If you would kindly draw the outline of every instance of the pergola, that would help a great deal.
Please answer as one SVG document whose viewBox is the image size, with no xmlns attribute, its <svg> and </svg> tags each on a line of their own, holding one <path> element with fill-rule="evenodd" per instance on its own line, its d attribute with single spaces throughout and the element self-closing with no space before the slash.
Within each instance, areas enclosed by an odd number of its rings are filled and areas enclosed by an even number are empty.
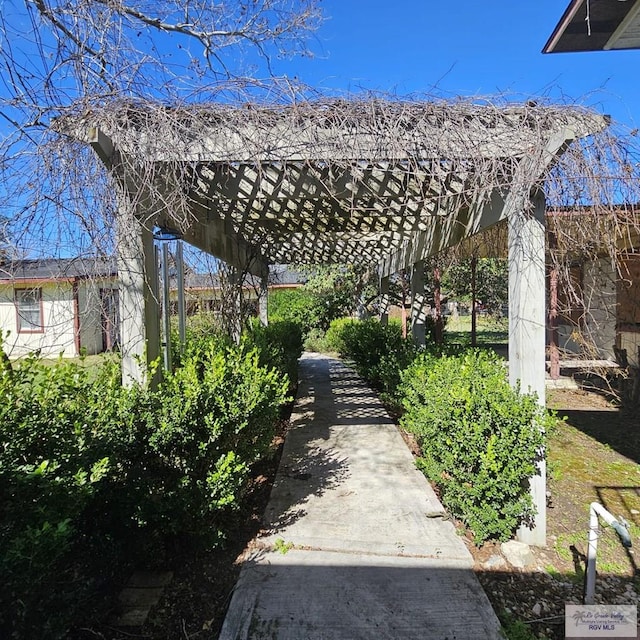
<svg viewBox="0 0 640 640">
<path fill-rule="evenodd" d="M 156 264 L 153 245 L 153 227 L 177 228 L 184 240 L 224 261 L 236 269 L 262 278 L 266 286 L 269 265 L 280 263 L 364 262 L 377 267 L 383 294 L 387 289 L 390 275 L 403 269 L 412 271 L 412 332 L 417 341 L 425 341 L 423 260 L 503 221 L 508 223 L 509 288 L 509 373 L 511 382 L 536 393 L 542 404 L 545 400 L 545 245 L 543 184 L 546 172 L 571 142 L 605 128 L 606 118 L 574 107 L 523 104 L 498 106 L 475 102 L 433 102 L 361 99 L 306 102 L 284 105 L 203 105 L 168 108 L 156 105 L 123 105 L 86 114 L 72 121 L 74 136 L 90 144 L 115 178 L 118 190 L 118 258 L 120 282 L 121 332 L 124 380 L 141 380 L 140 361 L 158 356 L 160 340 Z M 545 544 L 545 476 L 543 464 L 531 487 L 539 514 L 534 528 L 520 537 L 534 544 Z"/>
</svg>

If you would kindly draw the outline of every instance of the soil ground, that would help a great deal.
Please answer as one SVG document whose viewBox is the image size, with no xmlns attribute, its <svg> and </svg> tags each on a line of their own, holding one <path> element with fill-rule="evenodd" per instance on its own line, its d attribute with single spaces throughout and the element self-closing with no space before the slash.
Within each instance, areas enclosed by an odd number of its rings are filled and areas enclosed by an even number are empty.
<svg viewBox="0 0 640 640">
<path fill-rule="evenodd" d="M 548 393 L 548 405 L 565 418 L 550 437 L 548 464 L 548 547 L 534 550 L 535 563 L 524 570 L 514 568 L 504 561 L 499 544 L 491 543 L 476 548 L 470 536 L 461 531 L 475 560 L 476 572 L 489 598 L 512 638 L 564 638 L 564 605 L 582 603 L 590 502 L 597 500 L 617 516 L 622 515 L 629 522 L 634 543 L 640 539 L 640 429 L 638 413 L 619 409 L 598 393 L 579 390 L 553 390 Z M 279 460 L 286 423 L 274 447 L 275 455 L 257 469 L 244 506 L 238 517 L 236 532 L 224 548 L 210 551 L 186 545 L 178 551 L 168 569 L 174 571 L 174 579 L 142 629 L 118 629 L 103 625 L 78 631 L 74 638 L 175 640 L 184 639 L 213 640 L 217 638 L 239 573 L 241 555 L 261 528 L 261 518 L 267 503 Z M 636 559 L 640 551 L 624 549 L 611 529 L 603 526 L 599 543 L 596 601 L 605 604 L 637 604 L 640 583 Z"/>
<path fill-rule="evenodd" d="M 534 550 L 535 564 L 526 570 L 489 566 L 498 561 L 499 545 L 488 544 L 479 549 L 470 543 L 469 547 L 475 559 L 478 576 L 503 624 L 516 620 L 523 621 L 532 632 L 532 637 L 555 639 L 564 638 L 564 605 L 583 603 L 589 521 L 589 505 L 596 500 L 617 517 L 622 515 L 629 524 L 634 546 L 640 537 L 640 425 L 637 411 L 621 410 L 597 392 L 565 389 L 548 391 L 548 406 L 565 419 L 550 436 L 548 460 L 547 548 Z M 598 544 L 597 565 L 596 602 L 603 604 L 637 604 L 640 583 L 637 563 L 640 553 L 636 548 L 624 549 L 613 529 L 602 524 Z"/>
</svg>

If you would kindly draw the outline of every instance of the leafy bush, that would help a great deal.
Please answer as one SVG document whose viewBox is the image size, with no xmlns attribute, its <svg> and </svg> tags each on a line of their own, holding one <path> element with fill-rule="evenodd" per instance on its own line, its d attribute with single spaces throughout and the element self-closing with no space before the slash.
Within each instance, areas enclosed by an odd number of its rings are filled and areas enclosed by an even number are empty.
<svg viewBox="0 0 640 640">
<path fill-rule="evenodd" d="M 318 328 L 313 328 L 308 333 L 304 341 L 304 349 L 305 351 L 321 353 L 326 351 L 325 346 L 325 332 Z"/>
<path fill-rule="evenodd" d="M 395 323 L 385 325 L 374 319 L 362 321 L 351 321 L 336 325 L 336 342 L 340 347 L 341 354 L 353 361 L 357 371 L 374 387 L 390 398 L 394 395 L 400 380 L 401 372 L 416 356 L 417 348 L 413 340 L 403 338 L 400 325 Z"/>
<path fill-rule="evenodd" d="M 503 362 L 494 354 L 484 351 L 470 350 L 458 355 L 440 357 L 426 353 L 419 356 L 402 375 L 402 401 L 405 411 L 401 423 L 406 430 L 416 435 L 423 454 L 420 465 L 425 474 L 440 487 L 443 504 L 472 530 L 478 544 L 488 539 L 507 540 L 519 525 L 535 514 L 528 487 L 528 480 L 536 471 L 536 461 L 545 443 L 544 431 L 552 425 L 551 416 L 539 405 L 534 395 L 523 395 L 509 385 Z"/>
<path fill-rule="evenodd" d="M 54 366 L 46 365 L 32 356 L 14 367 L 5 367 L 0 375 L 0 465 L 0 572 L 4 576 L 0 588 L 0 636 L 55 638 L 63 635 L 69 620 L 87 605 L 87 594 L 98 589 L 114 575 L 110 553 L 119 543 L 89 514 L 98 511 L 113 471 L 109 440 L 117 436 L 104 429 L 106 416 L 117 412 L 122 405 L 112 393 L 116 379 L 118 389 L 120 373 L 117 364 L 109 363 L 96 372 L 75 364 L 62 362 Z"/>
<path fill-rule="evenodd" d="M 314 292 L 301 288 L 295 289 L 276 289 L 269 292 L 269 314 L 270 322 L 292 322 L 298 325 L 302 332 L 303 338 L 307 337 L 310 331 L 315 328 L 321 328 L 323 314 L 324 312 L 320 296 Z"/>
<path fill-rule="evenodd" d="M 211 543 L 224 537 L 230 511 L 238 506 L 253 463 L 269 453 L 282 403 L 287 399 L 288 376 L 260 363 L 270 357 L 249 344 L 238 347 L 215 335 L 189 343 L 181 358 L 181 365 L 154 390 L 137 386 L 122 388 L 118 362 L 91 369 L 66 361 L 50 366 L 32 356 L 15 367 L 0 357 L 0 543 L 0 637 L 48 639 L 63 637 L 74 619 L 89 615 L 100 591 L 134 563 L 163 558 L 161 552 L 180 536 L 197 536 Z"/>
<path fill-rule="evenodd" d="M 302 354 L 303 346 L 303 339 L 301 327 L 297 323 L 290 321 L 280 321 L 270 322 L 269 326 L 264 326 L 256 319 L 251 325 L 244 337 L 246 345 L 258 348 L 260 365 L 269 368 L 275 368 L 284 376 L 288 376 L 291 390 L 295 387 L 298 377 L 298 360 Z"/>
<path fill-rule="evenodd" d="M 337 318 L 331 321 L 327 331 L 319 328 L 312 329 L 309 333 L 305 341 L 305 350 L 309 351 L 325 353 L 340 353 L 344 351 L 344 346 L 341 335 L 345 325 L 351 324 L 358 321 L 350 317 L 345 318 Z"/>
<path fill-rule="evenodd" d="M 141 434 L 145 447 L 145 465 L 131 479 L 134 486 L 147 485 L 142 493 L 156 497 L 151 501 L 140 498 L 147 509 L 137 516 L 155 531 L 178 534 L 184 533 L 197 534 L 206 522 L 213 540 L 222 534 L 209 520 L 218 510 L 237 506 L 251 466 L 268 452 L 280 413 L 280 408 L 287 398 L 288 378 L 275 369 L 268 369 L 260 365 L 260 352 L 254 348 L 222 347 L 215 338 L 186 353 L 182 366 L 166 378 L 153 397 L 157 402 L 158 410 L 150 432 Z"/>
<path fill-rule="evenodd" d="M 325 335 L 325 346 L 327 350 L 343 354 L 346 352 L 346 346 L 343 340 L 343 334 L 346 327 L 355 323 L 358 321 L 351 317 L 334 319 L 330 324 Z"/>
</svg>

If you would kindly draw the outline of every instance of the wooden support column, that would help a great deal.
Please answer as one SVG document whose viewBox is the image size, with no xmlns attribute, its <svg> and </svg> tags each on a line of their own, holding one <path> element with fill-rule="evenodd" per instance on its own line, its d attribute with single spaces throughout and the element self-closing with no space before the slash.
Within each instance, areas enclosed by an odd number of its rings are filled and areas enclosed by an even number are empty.
<svg viewBox="0 0 640 640">
<path fill-rule="evenodd" d="M 186 342 L 186 316 L 185 297 L 184 274 L 183 241 L 179 238 L 176 243 L 176 249 L 175 262 L 177 277 L 177 301 L 178 323 L 178 328 L 180 344 L 180 351 L 184 353 L 184 349 Z"/>
<path fill-rule="evenodd" d="M 508 218 L 509 231 L 508 242 L 509 266 L 509 378 L 512 385 L 519 385 L 523 393 L 536 393 L 540 405 L 545 406 L 545 235 L 544 220 L 545 202 L 542 194 L 533 197 L 533 209 L 531 213 L 519 210 L 514 211 Z M 537 511 L 533 528 L 521 527 L 517 534 L 520 541 L 539 546 L 546 546 L 546 468 L 543 451 L 536 475 L 529 480 L 534 504 Z"/>
<path fill-rule="evenodd" d="M 403 338 L 407 339 L 407 300 L 409 292 L 409 281 L 406 270 L 403 268 L 400 272 L 401 300 L 401 311 L 402 333 Z"/>
<path fill-rule="evenodd" d="M 160 351 L 160 319 L 158 299 L 158 270 L 152 229 L 144 226 L 135 214 L 133 205 L 125 193 L 120 193 L 118 199 L 118 211 L 116 223 L 117 233 L 117 262 L 119 281 L 119 291 L 120 341 L 122 360 L 122 381 L 125 386 L 136 384 L 154 383 L 158 380 L 147 380 L 147 365 L 159 357 Z"/>
<path fill-rule="evenodd" d="M 549 298 L 549 313 L 550 335 L 549 349 L 550 351 L 550 375 L 551 379 L 556 380 L 560 378 L 559 340 L 558 321 L 558 268 L 554 266 L 550 271 Z"/>
<path fill-rule="evenodd" d="M 171 324 L 170 319 L 170 292 L 169 269 L 169 247 L 167 241 L 163 241 L 161 248 L 162 282 L 162 305 L 163 337 L 162 344 L 164 367 L 165 371 L 170 372 L 172 368 Z"/>
<path fill-rule="evenodd" d="M 380 323 L 386 326 L 388 324 L 390 299 L 389 296 L 389 276 L 380 278 Z"/>
<path fill-rule="evenodd" d="M 424 346 L 426 341 L 425 320 L 426 320 L 425 309 L 424 263 L 424 261 L 417 261 L 413 266 L 411 277 L 411 326 L 412 336 L 418 345 Z"/>
</svg>

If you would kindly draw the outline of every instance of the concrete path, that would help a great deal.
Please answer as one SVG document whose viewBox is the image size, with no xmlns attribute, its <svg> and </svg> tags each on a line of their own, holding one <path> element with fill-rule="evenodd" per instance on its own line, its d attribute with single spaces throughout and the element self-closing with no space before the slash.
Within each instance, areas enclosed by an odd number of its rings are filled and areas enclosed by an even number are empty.
<svg viewBox="0 0 640 640">
<path fill-rule="evenodd" d="M 415 467 L 411 453 L 375 395 L 341 362 L 323 355 L 305 354 L 300 362 L 300 383 L 289 432 L 265 517 L 267 533 L 258 539 L 249 557 L 245 560 L 219 640 L 427 640 L 480 640 L 501 638 L 498 619 L 471 569 L 472 559 L 427 481 Z"/>
</svg>

